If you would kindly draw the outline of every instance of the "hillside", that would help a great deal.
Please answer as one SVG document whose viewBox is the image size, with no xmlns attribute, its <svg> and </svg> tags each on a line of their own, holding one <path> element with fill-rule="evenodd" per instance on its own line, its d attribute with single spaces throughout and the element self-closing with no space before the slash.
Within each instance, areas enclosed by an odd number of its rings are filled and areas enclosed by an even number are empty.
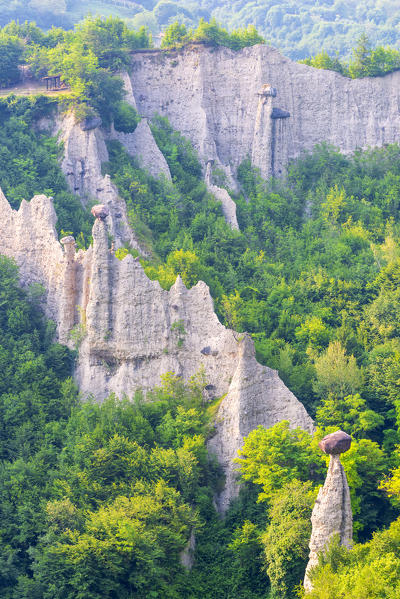
<svg viewBox="0 0 400 599">
<path fill-rule="evenodd" d="M 205 0 L 195 3 L 190 0 L 162 0 L 158 3 L 153 0 L 138 1 L 126 0 L 93 0 L 81 2 L 74 0 L 16 0 L 11 3 L 6 0 L 0 0 L 0 25 L 4 25 L 12 19 L 35 20 L 41 27 L 61 26 L 69 28 L 87 15 L 119 16 L 135 27 L 145 25 L 156 35 L 173 21 L 178 20 L 192 27 L 197 26 L 200 18 L 208 20 L 214 17 L 229 30 L 253 24 L 269 43 L 281 50 L 284 55 L 296 60 L 316 54 L 323 48 L 329 53 L 349 57 L 355 41 L 364 31 L 375 45 L 389 45 L 399 48 L 400 32 L 400 8 L 391 0 L 369 1 L 352 0 L 348 2 L 324 0 L 317 3 L 306 0 L 296 1 L 290 0 L 278 3 L 273 0 L 263 0 L 257 4 L 243 0 L 232 2 Z"/>
<path fill-rule="evenodd" d="M 87 19 L 75 32 L 53 31 L 46 34 L 29 25 L 8 27 L 1 38 L 15 70 L 0 69 L 3 86 L 18 82 L 22 62 L 38 80 L 46 73 L 60 74 L 69 94 L 19 96 L 12 93 L 0 99 L 0 490 L 0 596 L 13 599 L 295 599 L 307 564 L 311 509 L 326 473 L 327 457 L 318 447 L 319 439 L 339 428 L 352 435 L 351 449 L 341 456 L 350 491 L 346 501 L 347 521 L 353 517 L 355 547 L 351 552 L 334 543 L 314 573 L 312 599 L 337 599 L 337 590 L 353 599 L 363 595 L 396 599 L 399 591 L 400 369 L 400 228 L 399 73 L 355 80 L 291 61 L 269 46 L 248 43 L 240 50 L 198 42 L 175 50 L 153 50 L 145 30 L 131 31 L 118 20 Z"/>
</svg>

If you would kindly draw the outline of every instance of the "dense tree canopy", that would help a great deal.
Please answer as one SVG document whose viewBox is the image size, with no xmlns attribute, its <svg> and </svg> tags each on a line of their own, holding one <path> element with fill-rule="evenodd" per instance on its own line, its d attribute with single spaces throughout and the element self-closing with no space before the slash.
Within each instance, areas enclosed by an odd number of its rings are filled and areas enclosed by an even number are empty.
<svg viewBox="0 0 400 599">
<path fill-rule="evenodd" d="M 23 47 L 21 41 L 15 36 L 8 35 L 4 32 L 0 32 L 0 87 L 5 87 L 20 81 L 20 73 L 18 67 L 22 58 Z"/>
<path fill-rule="evenodd" d="M 84 210 L 79 199 L 70 192 L 58 161 L 60 150 L 56 140 L 47 134 L 36 131 L 33 125 L 36 119 L 53 114 L 56 107 L 55 102 L 43 97 L 34 97 L 18 98 L 10 96 L 0 101 L 0 116 L 1 120 L 0 135 L 0 182 L 2 190 L 12 207 L 18 209 L 23 198 L 28 201 L 36 194 L 45 194 L 54 198 L 54 205 L 57 215 L 57 231 L 69 231 L 79 237 L 81 242 L 88 241 L 91 234 L 92 219 L 88 210 Z"/>
<path fill-rule="evenodd" d="M 239 50 L 247 46 L 264 43 L 264 39 L 260 36 L 254 26 L 250 25 L 247 28 L 235 30 L 230 33 L 222 27 L 213 18 L 209 23 L 201 18 L 198 27 L 193 30 L 187 30 L 184 24 L 180 24 L 176 21 L 169 26 L 163 34 L 161 47 L 165 48 L 172 47 L 177 47 L 190 42 L 202 42 L 214 45 L 219 45 L 228 47 L 234 50 Z"/>
<path fill-rule="evenodd" d="M 264 182 L 247 159 L 237 170 L 242 192 L 235 195 L 240 231 L 233 231 L 226 223 L 219 203 L 207 192 L 199 159 L 189 142 L 163 118 L 156 117 L 150 122 L 154 137 L 169 166 L 173 181 L 152 178 L 116 141 L 109 143 L 109 162 L 102 166 L 112 177 L 127 205 L 129 220 L 147 253 L 140 259 L 148 275 L 169 289 L 179 273 L 188 287 L 203 279 L 209 284 L 220 320 L 253 336 L 259 360 L 279 370 L 280 375 L 316 419 L 317 431 L 315 438 L 282 422 L 267 430 L 259 428 L 246 437 L 239 462 L 242 491 L 223 522 L 216 515 L 212 499 L 223 483 L 220 471 L 207 453 L 206 442 L 218 403 L 204 404 L 202 374 L 186 384 L 171 373 L 150 394 L 121 399 L 110 397 L 101 406 L 87 398 L 80 404 L 70 376 L 74 356 L 68 349 L 52 342 L 55 327 L 40 315 L 41 288 L 19 289 L 16 266 L 0 258 L 0 446 L 2 475 L 0 479 L 0 590 L 5 599 L 78 599 L 166 597 L 170 599 L 241 599 L 292 598 L 306 566 L 310 507 L 326 472 L 326 461 L 316 445 L 319 438 L 339 427 L 353 435 L 353 445 L 342 458 L 351 490 L 356 539 L 360 542 L 351 556 L 334 546 L 315 576 L 315 597 L 323 597 L 323 580 L 358 597 L 364 576 L 368 592 L 396 597 L 398 576 L 399 436 L 400 329 L 397 316 L 400 306 L 400 232 L 399 228 L 400 148 L 396 145 L 345 155 L 325 144 L 290 165 L 285 179 Z M 76 90 L 81 90 L 84 106 L 93 107 L 120 130 L 132 131 L 138 122 L 137 114 L 121 102 L 121 83 L 114 75 L 137 40 L 119 22 L 91 19 L 71 34 L 55 29 L 46 34 L 27 24 L 9 26 L 6 35 L 29 40 L 29 58 L 40 70 L 51 55 Z M 60 149 L 55 140 L 34 128 L 36 118 L 51 114 L 55 102 L 45 98 L 8 98 L 0 101 L 0 181 L 14 209 L 37 192 L 53 195 L 60 229 L 72 231 L 84 243 L 90 242 L 89 215 L 68 190 L 57 161 Z M 179 561 L 193 530 L 196 537 L 196 563 L 189 574 Z M 212 176 L 219 185 L 227 186 L 223 173 L 215 168 Z M 136 251 L 128 247 L 117 250 L 120 259 Z M 370 567 L 385 572 L 374 581 Z M 178 340 L 185 333 L 177 326 Z"/>
<path fill-rule="evenodd" d="M 209 22 L 214 18 L 230 32 L 236 29 L 245 29 L 249 26 L 255 26 L 261 35 L 272 45 L 279 48 L 286 55 L 296 60 L 317 54 L 323 48 L 331 55 L 350 56 L 354 42 L 364 31 L 371 38 L 373 45 L 398 47 L 399 41 L 398 29 L 399 7 L 391 0 L 380 0 L 379 5 L 373 0 L 322 0 L 317 3 L 307 0 L 286 0 L 282 3 L 275 0 L 262 0 L 256 4 L 247 0 L 219 1 L 202 0 L 195 3 L 190 0 L 141 0 L 137 1 L 127 0 L 92 0 L 88 3 L 74 0 L 0 0 L 0 25 L 4 25 L 13 20 L 33 20 L 46 30 L 54 26 L 70 29 L 90 13 L 105 16 L 119 16 L 134 27 L 147 26 L 155 35 L 177 21 L 188 29 L 196 29 L 201 18 Z"/>
<path fill-rule="evenodd" d="M 353 78 L 372 77 L 381 76 L 394 71 L 400 69 L 400 52 L 394 48 L 380 46 L 373 48 L 367 36 L 364 34 L 359 37 L 357 45 L 353 48 L 351 61 L 347 64 L 337 57 L 332 58 L 325 50 L 311 58 L 305 59 L 299 62 L 312 66 L 316 68 L 333 70 L 342 74 Z"/>
<path fill-rule="evenodd" d="M 133 130 L 138 120 L 137 115 L 132 113 L 133 108 L 124 104 L 123 82 L 115 73 L 128 66 L 131 51 L 138 48 L 150 47 L 152 38 L 144 27 L 137 30 L 130 30 L 122 20 L 115 18 L 88 17 L 72 31 L 67 31 L 60 28 L 53 28 L 45 34 L 33 23 L 11 22 L 0 31 L 0 53 L 3 57 L 4 72 L 0 71 L 0 85 L 7 85 L 19 79 L 18 64 L 26 64 L 37 78 L 49 75 L 61 75 L 63 83 L 70 88 L 69 102 L 75 106 L 77 117 L 83 119 L 88 116 L 100 115 L 104 124 L 108 125 L 116 118 L 123 130 Z"/>
</svg>

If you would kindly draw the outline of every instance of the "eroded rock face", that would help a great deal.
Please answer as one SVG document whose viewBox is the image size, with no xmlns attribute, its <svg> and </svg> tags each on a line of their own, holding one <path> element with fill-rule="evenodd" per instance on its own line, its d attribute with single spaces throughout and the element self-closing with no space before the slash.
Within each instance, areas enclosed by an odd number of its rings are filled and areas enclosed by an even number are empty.
<svg viewBox="0 0 400 599">
<path fill-rule="evenodd" d="M 179 51 L 139 53 L 133 54 L 131 76 L 132 90 L 139 113 L 150 118 L 156 113 L 167 116 L 173 127 L 189 138 L 199 152 L 204 164 L 213 159 L 218 165 L 234 171 L 247 156 L 252 157 L 253 164 L 261 169 L 262 176 L 279 175 L 291 159 L 322 142 L 332 143 L 344 152 L 400 141 L 400 71 L 381 78 L 348 79 L 335 72 L 317 69 L 290 61 L 268 45 L 258 45 L 235 52 L 226 48 L 188 47 Z"/>
<path fill-rule="evenodd" d="M 71 190 L 84 200 L 95 198 L 100 199 L 104 190 L 104 182 L 101 170 L 101 164 L 108 160 L 108 154 L 103 134 L 98 127 L 83 130 L 80 124 L 76 122 L 73 112 L 68 112 L 58 121 L 59 139 L 64 145 L 64 155 L 61 166 Z"/>
<path fill-rule="evenodd" d="M 164 156 L 158 147 L 156 143 L 146 118 L 143 118 L 138 124 L 135 130 L 131 133 L 118 132 L 113 128 L 110 137 L 119 141 L 125 148 L 129 154 L 137 159 L 141 167 L 149 172 L 153 177 L 158 178 L 163 175 L 168 181 L 172 181 L 171 174 L 168 165 Z"/>
<path fill-rule="evenodd" d="M 184 568 L 188 571 L 192 569 L 194 562 L 194 556 L 196 544 L 196 540 L 194 530 L 192 529 L 189 539 L 185 548 L 180 555 L 180 562 Z"/>
<path fill-rule="evenodd" d="M 24 287 L 37 282 L 46 288 L 45 301 L 46 315 L 57 322 L 59 318 L 60 306 L 60 286 L 63 276 L 63 252 L 55 231 L 56 216 L 51 199 L 43 195 L 37 195 L 29 202 L 23 200 L 18 211 L 12 209 L 0 188 L 0 253 L 15 260 L 19 268 L 21 281 Z"/>
<path fill-rule="evenodd" d="M 288 162 L 322 142 L 332 143 L 344 152 L 396 142 L 400 140 L 400 71 L 383 77 L 352 80 L 335 72 L 317 69 L 290 61 L 275 49 L 265 45 L 252 46 L 236 52 L 224 47 L 212 48 L 196 45 L 178 51 L 133 53 L 131 74 L 121 73 L 126 91 L 126 101 L 137 109 L 142 119 L 134 133 L 105 132 L 99 128 L 84 131 L 74 124 L 72 114 L 62 118 L 60 129 L 65 148 L 65 156 L 62 166 L 71 188 L 81 197 L 95 197 L 106 204 L 105 196 L 115 196 L 112 202 L 117 202 L 118 195 L 101 176 L 101 162 L 108 159 L 105 138 L 118 139 L 131 155 L 136 156 L 140 164 L 155 177 L 162 175 L 170 179 L 169 168 L 153 137 L 147 121 L 157 114 L 168 117 L 173 127 L 189 138 L 199 153 L 205 172 L 207 163 L 212 161 L 227 174 L 230 187 L 236 188 L 236 168 L 249 156 L 264 178 L 282 175 Z M 235 228 L 237 224 L 234 203 L 224 189 L 208 188 L 222 204 L 227 221 Z M 110 234 L 118 235 L 117 222 Z M 123 242 L 128 241 L 129 233 L 125 229 Z M 111 217 L 110 226 L 118 219 Z M 119 204 L 115 212 L 122 212 Z"/>
<path fill-rule="evenodd" d="M 304 408 L 280 380 L 276 372 L 257 363 L 252 341 L 245 335 L 240 336 L 222 325 L 214 312 L 213 302 L 206 284 L 202 282 L 187 290 L 179 276 L 169 292 L 162 289 L 158 282 L 148 279 L 139 262 L 129 255 L 120 262 L 111 250 L 106 220 L 96 219 L 93 229 L 93 245 L 89 250 L 76 252 L 74 241 L 69 237 L 63 239 L 64 251 L 58 241 L 54 227 L 55 217 L 51 199 L 39 195 L 29 203 L 23 202 L 18 212 L 12 210 L 1 194 L 0 252 L 16 259 L 21 269 L 22 280 L 26 283 L 38 281 L 47 288 L 47 314 L 55 320 L 60 341 L 73 346 L 72 331 L 78 332 L 80 346 L 75 375 L 83 397 L 91 393 L 100 401 L 110 393 L 132 395 L 137 388 L 149 389 L 160 383 L 160 375 L 171 371 L 186 379 L 203 369 L 207 382 L 207 393 L 210 398 L 224 396 L 218 415 L 215 436 L 209 444 L 226 470 L 227 486 L 218 506 L 224 510 L 237 489 L 232 461 L 235 457 L 245 435 L 258 425 L 270 426 L 283 419 L 289 420 L 292 425 L 312 429 L 312 422 Z"/>
<path fill-rule="evenodd" d="M 106 162 L 109 157 L 105 141 L 104 133 L 97 127 L 85 130 L 76 121 L 73 113 L 68 111 L 55 125 L 55 129 L 58 133 L 59 141 L 63 143 L 64 151 L 64 156 L 61 162 L 61 167 L 65 175 L 70 188 L 81 200 L 84 205 L 103 203 L 109 211 L 107 222 L 110 235 L 115 239 L 115 243 L 117 248 L 126 243 L 139 250 L 141 249 L 137 240 L 128 223 L 128 217 L 125 203 L 119 196 L 116 188 L 111 181 L 109 175 L 102 176 L 102 163 Z"/>
<path fill-rule="evenodd" d="M 277 371 L 261 365 L 255 359 L 255 352 L 253 342 L 248 335 L 244 335 L 239 344 L 239 350 L 234 358 L 234 367 L 233 376 L 228 388 L 227 394 L 222 401 L 216 417 L 216 434 L 208 443 L 209 450 L 217 455 L 219 461 L 223 466 L 226 478 L 225 488 L 217 499 L 217 505 L 220 512 L 225 512 L 232 498 L 238 496 L 239 488 L 237 481 L 237 466 L 232 460 L 237 457 L 237 451 L 243 444 L 243 438 L 260 425 L 270 427 L 283 420 L 288 420 L 293 428 L 299 427 L 310 432 L 313 432 L 313 423 L 304 407 L 284 384 L 279 377 Z"/>
<path fill-rule="evenodd" d="M 218 187 L 212 183 L 212 167 L 213 161 L 209 161 L 206 166 L 205 182 L 207 187 L 208 191 L 213 194 L 215 198 L 221 202 L 222 208 L 223 213 L 226 221 L 232 228 L 238 230 L 239 228 L 236 213 L 236 205 L 230 196 L 226 189 Z"/>
<path fill-rule="evenodd" d="M 149 389 L 159 382 L 160 375 L 171 370 L 186 379 L 203 369 L 208 383 L 208 391 L 211 397 L 219 397 L 226 394 L 217 416 L 216 433 L 209 446 L 224 466 L 227 479 L 226 487 L 218 503 L 220 510 L 224 511 L 232 497 L 237 494 L 233 462 L 244 436 L 258 425 L 270 426 L 283 419 L 289 420 L 292 425 L 312 430 L 312 421 L 302 405 L 284 385 L 275 371 L 256 363 L 253 343 L 247 335 L 239 336 L 222 325 L 215 314 L 208 287 L 202 281 L 190 290 L 186 288 L 179 277 L 169 292 L 162 290 L 158 282 L 147 278 L 139 262 L 128 256 L 120 263 L 109 251 L 106 229 L 102 222 L 96 221 L 93 230 L 94 239 L 88 303 L 86 307 L 86 336 L 81 346 L 77 377 L 82 393 L 94 393 L 100 400 L 113 390 L 118 395 L 125 393 L 129 395 L 137 388 Z"/>
<path fill-rule="evenodd" d="M 346 476 L 338 454 L 332 454 L 324 486 L 320 490 L 312 514 L 312 533 L 310 541 L 310 553 L 304 581 L 304 586 L 307 592 L 313 588 L 309 576 L 310 570 L 318 564 L 318 555 L 323 552 L 334 535 L 338 535 L 340 544 L 350 548 L 352 544 L 352 515 L 350 494 Z"/>
<path fill-rule="evenodd" d="M 87 131 L 98 128 L 102 125 L 102 121 L 100 117 L 93 116 L 91 117 L 86 117 L 80 124 L 82 131 Z"/>
<path fill-rule="evenodd" d="M 101 163 L 108 159 L 105 138 L 118 139 L 155 178 L 162 175 L 170 179 L 169 168 L 153 137 L 147 121 L 157 114 L 168 117 L 173 127 L 189 138 L 199 153 L 205 172 L 207 163 L 212 160 L 226 173 L 231 188 L 237 189 L 236 170 L 239 164 L 249 156 L 264 178 L 282 175 L 288 162 L 322 142 L 331 143 L 344 152 L 396 142 L 400 140 L 400 71 L 382 77 L 351 80 L 335 72 L 317 69 L 290 61 L 273 48 L 265 45 L 252 46 L 237 52 L 221 47 L 215 49 L 196 44 L 178 51 L 140 52 L 132 54 L 131 73 L 119 73 L 125 83 L 126 101 L 138 110 L 142 120 L 133 133 L 106 132 L 98 127 L 84 131 L 75 122 L 71 114 L 60 120 L 59 127 L 66 153 L 62 165 L 71 189 L 82 198 L 95 197 L 102 202 L 115 204 L 109 223 L 111 235 L 137 248 L 137 244 L 127 226 L 127 218 L 115 188 L 101 174 Z M 226 220 L 234 229 L 237 225 L 234 203 L 225 190 L 215 187 L 208 190 L 222 203 Z"/>
</svg>

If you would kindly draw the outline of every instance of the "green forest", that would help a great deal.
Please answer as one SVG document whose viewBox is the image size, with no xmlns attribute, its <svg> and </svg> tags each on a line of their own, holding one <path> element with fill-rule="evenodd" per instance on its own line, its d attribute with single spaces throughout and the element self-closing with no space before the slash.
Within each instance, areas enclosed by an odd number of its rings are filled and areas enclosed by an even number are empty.
<svg viewBox="0 0 400 599">
<path fill-rule="evenodd" d="M 392 46 L 399 49 L 400 29 L 400 8 L 394 0 L 347 0 L 322 0 L 316 3 L 310 0 L 287 0 L 280 2 L 273 0 L 262 0 L 256 3 L 246 0 L 204 0 L 197 2 L 190 0 L 83 0 L 12 0 L 0 0 L 0 27 L 13 20 L 35 20 L 43 29 L 49 29 L 53 26 L 70 29 L 88 15 L 117 16 L 124 19 L 130 27 L 147 26 L 155 36 L 176 21 L 188 28 L 196 28 L 201 18 L 209 22 L 213 17 L 230 31 L 254 26 L 267 41 L 292 59 L 303 59 L 316 54 L 323 48 L 331 55 L 349 58 L 356 39 L 364 32 L 374 45 Z"/>
<path fill-rule="evenodd" d="M 307 560 L 311 509 L 326 472 L 327 461 L 316 445 L 321 437 L 340 426 L 354 437 L 351 450 L 342 457 L 351 489 L 356 546 L 352 552 L 333 546 L 315 574 L 313 598 L 336 598 L 338 588 L 355 599 L 368 582 L 366 597 L 396 597 L 399 591 L 400 495 L 399 424 L 400 332 L 396 315 L 399 308 L 400 233 L 397 221 L 400 180 L 400 147 L 390 146 L 344 156 L 334 148 L 322 145 L 290 166 L 286 179 L 264 182 L 246 161 L 237 170 L 243 193 L 235 197 L 241 231 L 232 231 L 223 218 L 220 205 L 206 192 L 198 159 L 189 142 L 160 117 L 152 121 L 152 132 L 169 165 L 174 183 L 152 178 L 115 141 L 109 144 L 110 161 L 105 166 L 126 201 L 131 225 L 152 257 L 141 260 L 147 274 L 168 289 L 179 273 L 188 287 L 203 279 L 209 284 L 221 322 L 240 331 L 249 331 L 256 342 L 258 360 L 274 368 L 314 417 L 318 428 L 314 438 L 300 430 L 291 431 L 286 423 L 253 431 L 244 442 L 240 463 L 241 492 L 223 520 L 216 514 L 212 498 L 224 482 L 221 472 L 206 448 L 217 404 L 204 404 L 202 390 L 206 382 L 200 374 L 186 384 L 171 373 L 146 398 L 139 392 L 129 400 L 111 397 L 100 406 L 87 397 L 83 403 L 71 379 L 74 353 L 52 342 L 55 326 L 39 314 L 41 288 L 19 289 L 17 268 L 7 258 L 1 261 L 0 371 L 1 449 L 0 505 L 1 529 L 0 589 L 6 599 L 194 598 L 295 599 Z M 91 219 L 69 192 L 56 160 L 60 150 L 53 139 L 33 128 L 34 120 L 54 109 L 54 99 L 11 99 L 2 102 L 0 170 L 3 188 L 15 209 L 23 198 L 42 191 L 52 195 L 59 215 L 58 232 L 71 231 L 88 245 Z M 193 530 L 196 539 L 195 562 L 190 572 L 179 561 Z M 222 173 L 214 171 L 215 182 L 224 185 Z M 130 247 L 118 253 L 123 260 Z"/>
<path fill-rule="evenodd" d="M 191 144 L 161 116 L 149 123 L 154 137 L 169 166 L 173 182 L 149 176 L 116 140 L 108 143 L 109 161 L 103 165 L 126 202 L 130 223 L 147 255 L 139 257 L 147 275 L 168 290 L 179 274 L 188 288 L 203 279 L 209 286 L 220 322 L 240 332 L 248 331 L 255 341 L 258 361 L 278 370 L 283 381 L 303 403 L 317 424 L 314 437 L 284 421 L 269 429 L 259 428 L 248 435 L 237 461 L 240 492 L 223 519 L 216 513 L 213 499 L 223 486 L 223 473 L 206 446 L 219 402 L 205 403 L 203 391 L 207 383 L 201 371 L 188 382 L 169 372 L 151 392 L 127 398 L 109 397 L 100 405 L 90 397 L 81 397 L 71 377 L 77 353 L 54 342 L 55 324 L 45 319 L 40 308 L 44 291 L 38 284 L 21 289 L 16 264 L 0 256 L 0 597 L 8 599 L 292 599 L 302 596 L 301 584 L 308 555 L 311 509 L 326 474 L 327 459 L 318 448 L 318 440 L 339 427 L 353 436 L 352 447 L 342 458 L 351 491 L 355 546 L 351 552 L 333 542 L 314 573 L 311 599 L 398 599 L 400 592 L 400 295 L 400 145 L 343 154 L 324 143 L 289 165 L 285 178 L 265 182 L 246 159 L 237 170 L 241 193 L 230 192 L 236 203 L 240 232 L 225 223 L 220 204 L 207 192 L 200 162 Z M 79 118 L 100 116 L 105 126 L 112 124 L 122 131 L 134 131 L 140 117 L 124 103 L 122 85 L 115 73 L 127 63 L 131 50 L 152 45 L 146 29 L 132 30 L 118 19 L 92 17 L 69 32 L 55 28 L 46 33 L 30 23 L 10 23 L 2 32 L 6 55 L 18 65 L 25 61 L 40 73 L 61 71 L 72 91 L 72 97 L 8 96 L 0 99 L 0 185 L 14 209 L 38 192 L 53 196 L 59 236 L 73 232 L 81 248 L 90 246 L 92 217 L 69 190 L 59 165 L 62 147 L 36 124 L 40 119 L 74 107 Z M 229 34 L 222 27 L 203 21 L 199 32 L 235 49 L 253 43 L 257 34 L 251 27 Z M 190 28 L 171 24 L 171 45 L 184 42 Z M 372 69 L 378 60 L 369 45 L 358 64 Z M 195 541 L 193 567 L 189 569 L 182 558 L 192 537 Z M 212 175 L 216 185 L 228 187 L 223 172 L 215 168 Z M 116 253 L 120 260 L 136 251 L 127 246 Z"/>
</svg>

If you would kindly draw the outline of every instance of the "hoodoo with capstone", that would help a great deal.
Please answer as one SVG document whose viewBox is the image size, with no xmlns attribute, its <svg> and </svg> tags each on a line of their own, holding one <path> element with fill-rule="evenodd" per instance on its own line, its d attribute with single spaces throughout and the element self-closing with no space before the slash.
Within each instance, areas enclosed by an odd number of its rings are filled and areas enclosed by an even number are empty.
<svg viewBox="0 0 400 599">
<path fill-rule="evenodd" d="M 97 219 L 101 220 L 105 220 L 109 214 L 109 209 L 103 204 L 97 204 L 92 207 L 91 212 L 93 216 Z"/>
<path fill-rule="evenodd" d="M 318 563 L 318 557 L 327 547 L 333 536 L 338 535 L 340 544 L 352 548 L 352 515 L 350 493 L 345 472 L 340 461 L 340 454 L 348 450 L 351 444 L 351 436 L 340 430 L 325 436 L 319 443 L 320 449 L 331 456 L 327 475 L 324 486 L 320 490 L 311 516 L 312 526 L 312 532 L 310 542 L 310 552 L 304 582 L 304 587 L 307 592 L 313 589 L 310 577 L 310 572 Z"/>
</svg>

